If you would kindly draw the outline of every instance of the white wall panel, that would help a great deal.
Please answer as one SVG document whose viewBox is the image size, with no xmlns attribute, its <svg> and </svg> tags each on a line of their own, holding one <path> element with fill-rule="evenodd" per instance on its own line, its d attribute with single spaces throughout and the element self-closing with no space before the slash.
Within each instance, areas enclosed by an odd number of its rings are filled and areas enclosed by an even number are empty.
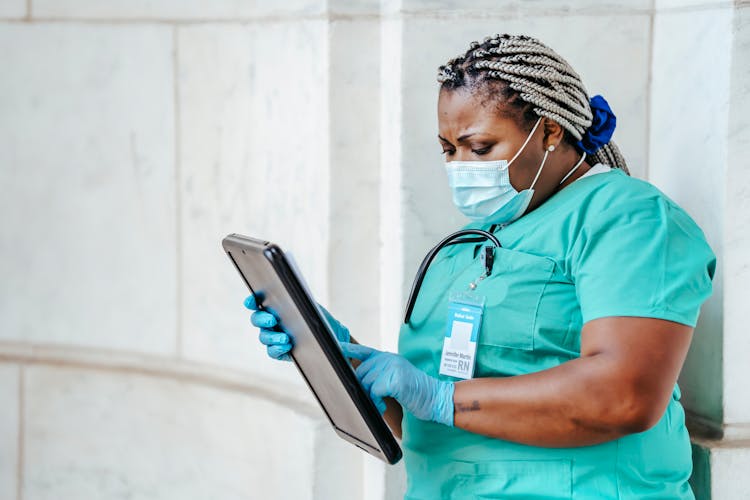
<svg viewBox="0 0 750 500">
<path fill-rule="evenodd" d="M 86 498 L 200 499 L 213 498 L 245 500 L 264 498 L 297 500 L 313 498 L 315 442 L 320 420 L 244 394 L 164 378 L 128 373 L 103 372 L 69 367 L 29 366 L 26 372 L 25 396 L 26 404 L 25 441 L 24 498 L 36 500 Z"/>
<path fill-rule="evenodd" d="M 180 173 L 183 314 L 183 355 L 188 358 L 272 373 L 302 383 L 295 371 L 268 359 L 257 339 L 257 330 L 250 325 L 250 313 L 241 304 L 249 292 L 220 246 L 221 238 L 232 232 L 270 240 L 294 253 L 306 279 L 321 303 L 327 300 L 328 210 L 328 112 L 326 24 L 318 21 L 239 26 L 204 26 L 179 29 Z"/>
<path fill-rule="evenodd" d="M 158 26 L 99 26 L 68 24 L 0 24 L 0 46 L 16 48 L 0 51 L 0 111 L 0 213 L 4 214 L 0 239 L 0 338 L 115 348 L 170 355 L 174 351 L 176 307 L 174 117 L 172 39 L 171 28 Z"/>
</svg>

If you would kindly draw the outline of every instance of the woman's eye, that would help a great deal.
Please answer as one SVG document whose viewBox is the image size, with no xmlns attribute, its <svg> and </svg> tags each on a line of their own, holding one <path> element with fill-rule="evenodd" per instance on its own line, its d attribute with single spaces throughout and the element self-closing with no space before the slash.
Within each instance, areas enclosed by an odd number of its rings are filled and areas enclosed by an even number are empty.
<svg viewBox="0 0 750 500">
<path fill-rule="evenodd" d="M 449 156 L 453 154 L 454 154 L 455 151 L 451 150 L 443 150 L 441 153 Z"/>
<path fill-rule="evenodd" d="M 473 153 L 478 155 L 482 155 L 487 154 L 491 149 L 491 145 L 490 147 L 482 148 L 483 149 L 472 150 Z"/>
</svg>

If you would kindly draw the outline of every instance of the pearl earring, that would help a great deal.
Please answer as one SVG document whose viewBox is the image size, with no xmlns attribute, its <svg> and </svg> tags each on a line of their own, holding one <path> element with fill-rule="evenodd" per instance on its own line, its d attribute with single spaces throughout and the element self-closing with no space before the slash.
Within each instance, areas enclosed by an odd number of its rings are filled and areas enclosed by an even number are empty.
<svg viewBox="0 0 750 500">
<path fill-rule="evenodd" d="M 551 152 L 555 150 L 555 145 L 551 145 L 546 149 Z"/>
</svg>

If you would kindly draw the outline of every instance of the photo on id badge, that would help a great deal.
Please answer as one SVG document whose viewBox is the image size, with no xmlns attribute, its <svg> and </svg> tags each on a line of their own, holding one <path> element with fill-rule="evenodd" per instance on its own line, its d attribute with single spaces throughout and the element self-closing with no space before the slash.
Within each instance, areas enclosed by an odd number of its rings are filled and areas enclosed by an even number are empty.
<svg viewBox="0 0 750 500">
<path fill-rule="evenodd" d="M 477 340 L 483 314 L 485 300 L 484 296 L 466 292 L 453 292 L 449 295 L 447 324 L 440 364 L 440 374 L 463 379 L 471 379 L 474 373 L 476 354 Z"/>
</svg>

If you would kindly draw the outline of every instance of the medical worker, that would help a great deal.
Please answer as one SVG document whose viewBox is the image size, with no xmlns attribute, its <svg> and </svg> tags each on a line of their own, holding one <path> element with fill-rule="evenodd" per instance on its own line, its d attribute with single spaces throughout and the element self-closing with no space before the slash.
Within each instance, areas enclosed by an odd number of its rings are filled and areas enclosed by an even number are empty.
<svg viewBox="0 0 750 500">
<path fill-rule="evenodd" d="M 346 328 L 325 312 L 346 354 L 362 361 L 355 371 L 362 384 L 402 442 L 407 478 L 406 499 L 690 499 L 691 449 L 677 382 L 702 304 L 710 296 L 716 260 L 700 229 L 683 209 L 652 185 L 629 175 L 625 160 L 612 139 L 616 118 L 603 96 L 590 98 L 578 74 L 558 53 L 529 36 L 497 35 L 472 43 L 466 52 L 439 67 L 438 139 L 447 160 L 444 167 L 456 207 L 472 221 L 463 228 L 477 230 L 473 237 L 439 248 L 427 266 L 400 331 L 398 355 L 355 344 Z M 270 356 L 288 360 L 290 336 L 274 328 L 278 318 L 258 310 L 251 317 Z M 245 305 L 256 310 L 252 296 Z M 486 230 L 499 244 L 482 235 Z"/>
</svg>

